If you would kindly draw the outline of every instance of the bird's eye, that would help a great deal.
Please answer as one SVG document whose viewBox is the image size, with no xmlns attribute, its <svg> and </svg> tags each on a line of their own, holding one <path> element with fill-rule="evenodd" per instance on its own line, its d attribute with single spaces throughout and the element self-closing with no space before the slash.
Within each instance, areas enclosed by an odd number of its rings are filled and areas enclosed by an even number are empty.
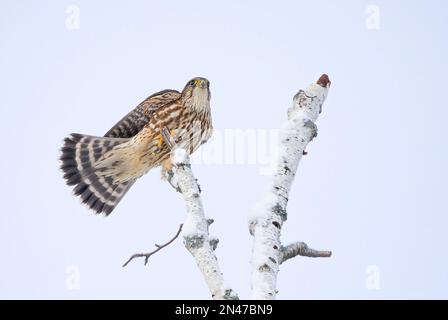
<svg viewBox="0 0 448 320">
<path fill-rule="evenodd" d="M 195 85 L 195 81 L 193 80 L 192 79 L 189 83 L 189 85 L 194 86 Z"/>
</svg>

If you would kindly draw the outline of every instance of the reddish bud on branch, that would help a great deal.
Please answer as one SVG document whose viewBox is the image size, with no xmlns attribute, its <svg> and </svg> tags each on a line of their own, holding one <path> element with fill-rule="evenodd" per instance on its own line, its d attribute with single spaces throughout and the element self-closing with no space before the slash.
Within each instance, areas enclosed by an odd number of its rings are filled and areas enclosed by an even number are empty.
<svg viewBox="0 0 448 320">
<path fill-rule="evenodd" d="M 318 79 L 317 84 L 323 87 L 327 87 L 327 85 L 331 85 L 331 82 L 327 74 L 324 74 Z"/>
</svg>

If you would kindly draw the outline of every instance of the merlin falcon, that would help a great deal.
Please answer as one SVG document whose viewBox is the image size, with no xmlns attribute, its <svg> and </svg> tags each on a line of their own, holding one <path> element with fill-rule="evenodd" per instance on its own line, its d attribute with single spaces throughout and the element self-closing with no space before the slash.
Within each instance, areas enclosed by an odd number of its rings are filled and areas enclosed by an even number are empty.
<svg viewBox="0 0 448 320">
<path fill-rule="evenodd" d="M 100 137 L 74 133 L 65 138 L 60 157 L 62 170 L 67 184 L 74 187 L 73 191 L 88 207 L 98 213 L 109 215 L 137 179 L 153 168 L 160 166 L 166 170 L 172 167 L 170 156 L 172 144 L 185 149 L 190 154 L 209 139 L 212 133 L 212 125 L 210 109 L 210 91 L 208 79 L 198 77 L 189 81 L 181 92 L 174 90 L 163 90 L 148 97 L 107 132 L 104 137 Z"/>
</svg>

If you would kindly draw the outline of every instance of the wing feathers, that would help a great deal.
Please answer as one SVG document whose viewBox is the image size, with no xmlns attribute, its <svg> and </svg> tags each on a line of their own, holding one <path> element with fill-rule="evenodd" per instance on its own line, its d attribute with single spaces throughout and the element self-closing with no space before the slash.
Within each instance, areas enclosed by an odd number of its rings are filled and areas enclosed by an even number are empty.
<svg viewBox="0 0 448 320">
<path fill-rule="evenodd" d="M 125 142 L 142 130 L 149 121 L 152 113 L 156 110 L 180 98 L 181 94 L 177 91 L 173 90 L 163 90 L 152 95 L 146 99 L 124 117 L 106 133 L 105 138 L 90 136 L 79 134 L 72 134 L 64 140 L 64 144 L 61 150 L 61 169 L 65 172 L 63 176 L 67 184 L 74 187 L 73 191 L 75 195 L 79 196 L 82 202 L 97 213 L 101 213 L 110 214 L 135 181 L 134 179 L 123 182 L 114 181 L 113 177 L 109 176 L 104 176 L 96 174 L 93 164 L 99 160 L 102 155 L 117 145 Z"/>
<path fill-rule="evenodd" d="M 178 91 L 172 90 L 164 90 L 150 96 L 141 103 L 124 117 L 105 134 L 106 137 L 116 137 L 129 138 L 137 134 L 149 121 L 152 112 L 165 105 L 173 102 L 178 99 L 181 95 Z"/>
</svg>

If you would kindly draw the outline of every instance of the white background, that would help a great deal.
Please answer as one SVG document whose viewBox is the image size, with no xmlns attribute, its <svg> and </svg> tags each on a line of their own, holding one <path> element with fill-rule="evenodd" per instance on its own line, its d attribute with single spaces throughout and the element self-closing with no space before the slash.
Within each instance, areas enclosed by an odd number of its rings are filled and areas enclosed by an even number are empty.
<svg viewBox="0 0 448 320">
<path fill-rule="evenodd" d="M 0 132 L 2 137 L 0 164 L 0 298 L 210 298 L 205 283 L 181 240 L 151 258 L 149 267 L 137 260 L 124 269 L 120 266 L 132 253 L 152 250 L 154 243 L 169 240 L 185 217 L 184 203 L 154 170 L 137 182 L 110 217 L 96 216 L 80 204 L 63 181 L 56 161 L 63 137 L 72 131 L 100 136 L 149 94 L 165 88 L 181 89 L 192 76 L 206 76 L 211 82 L 214 127 L 221 129 L 274 129 L 280 126 L 296 92 L 327 72 L 333 83 L 318 124 L 320 134 L 310 145 L 300 166 L 290 199 L 288 220 L 283 229 L 284 243 L 301 240 L 318 249 L 332 249 L 332 259 L 297 258 L 282 265 L 278 280 L 279 299 L 344 298 L 448 298 L 447 225 L 447 105 L 445 96 L 447 44 L 446 2 L 440 1 L 337 1 L 133 1 L 129 3 L 102 1 L 57 2 L 53 1 L 11 1 L 0 2 Z M 249 295 L 251 238 L 247 228 L 247 213 L 262 193 L 268 179 L 256 164 L 198 164 L 193 167 L 202 187 L 206 212 L 216 220 L 210 231 L 221 239 L 217 253 L 226 280 L 243 298 Z M 66 28 L 66 8 L 73 3 L 80 9 L 80 29 Z M 373 24 L 368 5 L 377 5 L 380 20 Z M 373 287 L 368 271 L 375 270 Z"/>
</svg>

